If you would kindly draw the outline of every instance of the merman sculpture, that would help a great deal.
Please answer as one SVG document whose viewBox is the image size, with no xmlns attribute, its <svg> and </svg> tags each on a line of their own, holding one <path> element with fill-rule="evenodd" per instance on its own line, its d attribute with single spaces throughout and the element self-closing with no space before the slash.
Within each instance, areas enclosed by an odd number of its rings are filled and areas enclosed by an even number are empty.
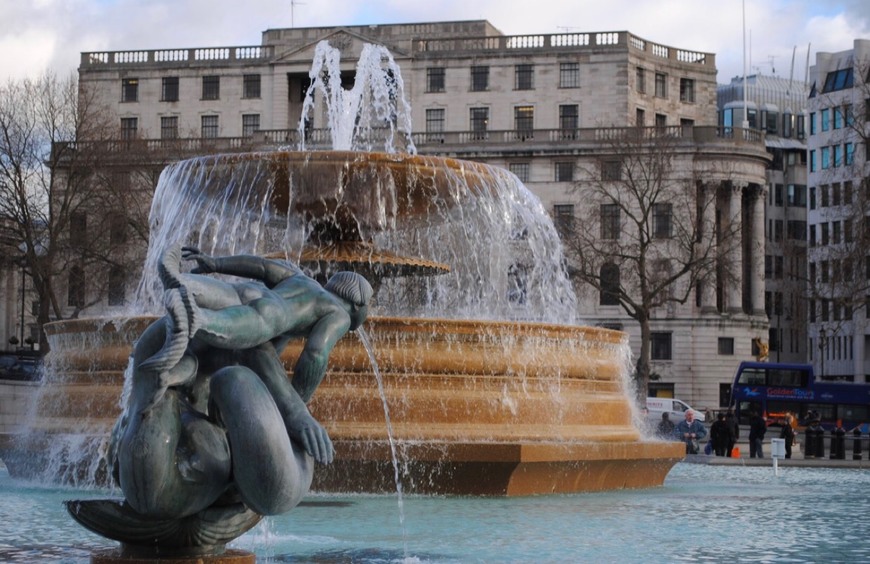
<svg viewBox="0 0 870 564">
<path fill-rule="evenodd" d="M 351 272 L 337 272 L 323 287 L 289 262 L 244 255 L 214 258 L 195 249 L 176 245 L 164 252 L 159 271 L 166 293 L 167 315 L 150 325 L 133 348 L 131 387 L 126 407 L 113 429 L 108 456 L 113 476 L 124 495 L 124 500 L 68 501 L 68 510 L 83 526 L 122 543 L 122 555 L 220 554 L 225 544 L 254 526 L 263 515 L 281 514 L 293 508 L 307 492 L 312 480 L 314 461 L 328 465 L 335 451 L 327 433 L 305 407 L 325 374 L 329 354 L 340 338 L 364 323 L 373 289 L 363 277 Z M 278 355 L 295 338 L 306 339 L 291 382 Z M 248 279 L 232 284 L 205 275 L 213 272 Z M 180 259 L 195 260 L 198 266 L 189 274 L 180 273 Z"/>
</svg>

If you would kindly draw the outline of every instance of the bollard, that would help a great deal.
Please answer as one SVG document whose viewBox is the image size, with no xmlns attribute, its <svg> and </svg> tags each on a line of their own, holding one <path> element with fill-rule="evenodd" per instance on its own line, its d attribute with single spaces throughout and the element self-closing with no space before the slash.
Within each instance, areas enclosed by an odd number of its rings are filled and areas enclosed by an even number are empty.
<svg viewBox="0 0 870 564">
<path fill-rule="evenodd" d="M 831 431 L 831 440 L 830 459 L 836 459 L 841 460 L 845 459 L 845 435 L 846 433 L 842 426 L 838 426 L 837 428 Z"/>
<path fill-rule="evenodd" d="M 815 447 L 815 456 L 818 458 L 824 458 L 825 454 L 824 433 L 824 429 L 817 425 L 814 431 Z"/>
<path fill-rule="evenodd" d="M 853 444 L 853 451 L 852 460 L 862 460 L 861 443 L 861 432 L 859 427 L 856 427 L 853 431 L 853 437 L 854 435 Z"/>
<path fill-rule="evenodd" d="M 814 432 L 810 426 L 805 429 L 804 450 L 804 458 L 815 458 L 815 437 Z"/>
</svg>

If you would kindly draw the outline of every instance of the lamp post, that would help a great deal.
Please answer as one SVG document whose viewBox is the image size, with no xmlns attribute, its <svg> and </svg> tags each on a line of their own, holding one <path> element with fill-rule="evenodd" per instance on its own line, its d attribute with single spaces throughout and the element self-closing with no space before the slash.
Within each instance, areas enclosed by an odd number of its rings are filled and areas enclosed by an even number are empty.
<svg viewBox="0 0 870 564">
<path fill-rule="evenodd" d="M 24 334 L 25 330 L 24 326 L 25 320 L 25 266 L 24 257 L 22 257 L 21 268 L 21 298 L 20 321 L 21 326 L 20 329 L 20 341 L 22 348 L 24 344 Z"/>
<path fill-rule="evenodd" d="M 820 377 L 824 378 L 825 373 L 825 369 L 824 365 L 825 361 L 826 331 L 825 328 L 821 328 L 819 332 L 819 338 L 820 360 Z"/>
</svg>

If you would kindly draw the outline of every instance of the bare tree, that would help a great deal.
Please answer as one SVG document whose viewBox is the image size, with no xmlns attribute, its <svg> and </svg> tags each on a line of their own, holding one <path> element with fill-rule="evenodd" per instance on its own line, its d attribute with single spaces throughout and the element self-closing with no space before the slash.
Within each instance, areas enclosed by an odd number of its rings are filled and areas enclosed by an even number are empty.
<svg viewBox="0 0 870 564">
<path fill-rule="evenodd" d="M 686 303 L 700 282 L 713 282 L 721 254 L 728 251 L 729 233 L 737 227 L 727 222 L 716 228 L 717 189 L 700 182 L 692 154 L 677 128 L 627 128 L 609 130 L 610 136 L 593 165 L 581 170 L 582 177 L 575 185 L 573 192 L 580 204 L 578 221 L 567 224 L 561 221 L 563 238 L 574 277 L 597 291 L 601 305 L 617 305 L 640 326 L 640 354 L 636 364 L 635 376 L 638 394 L 645 397 L 650 377 L 651 345 L 651 320 L 655 309 Z"/>
<path fill-rule="evenodd" d="M 74 74 L 62 79 L 49 72 L 37 78 L 9 82 L 0 88 L 0 214 L 5 220 L 2 224 L 2 253 L 19 257 L 38 299 L 37 323 L 41 326 L 52 320 L 78 316 L 84 309 L 106 299 L 117 300 L 110 292 L 129 271 L 129 233 L 142 235 L 141 213 L 130 214 L 136 209 L 134 193 L 118 183 L 120 168 L 114 167 L 109 156 L 119 137 L 119 126 L 111 115 L 97 104 L 90 93 L 80 88 Z M 40 340 L 41 347 L 47 346 L 43 335 Z"/>
</svg>

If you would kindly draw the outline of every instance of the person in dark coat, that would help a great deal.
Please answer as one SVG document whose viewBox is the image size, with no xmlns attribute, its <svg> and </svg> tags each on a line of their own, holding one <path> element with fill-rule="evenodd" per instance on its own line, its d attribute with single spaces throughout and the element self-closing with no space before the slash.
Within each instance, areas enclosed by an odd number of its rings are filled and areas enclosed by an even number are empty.
<svg viewBox="0 0 870 564">
<path fill-rule="evenodd" d="M 658 437 L 664 439 L 669 440 L 673 440 L 675 425 L 672 421 L 670 421 L 668 412 L 663 412 L 661 420 L 657 427 L 657 433 Z"/>
<path fill-rule="evenodd" d="M 766 420 L 753 409 L 750 418 L 750 429 L 749 436 L 750 458 L 763 458 L 763 441 L 767 428 Z"/>
<path fill-rule="evenodd" d="M 792 448 L 795 438 L 795 434 L 793 426 L 794 417 L 790 414 L 787 414 L 780 433 L 780 438 L 784 439 L 785 451 L 785 458 L 790 460 L 792 452 Z"/>
<path fill-rule="evenodd" d="M 726 456 L 731 457 L 736 443 L 739 438 L 739 423 L 734 413 L 730 408 L 725 415 L 726 422 L 729 426 L 732 432 L 730 444 L 728 446 Z"/>
<path fill-rule="evenodd" d="M 733 444 L 733 431 L 726 420 L 725 413 L 719 413 L 717 419 L 712 425 L 710 431 L 710 436 L 712 443 L 713 450 L 716 456 L 725 456 L 726 452 L 729 448 L 729 445 Z"/>
</svg>

